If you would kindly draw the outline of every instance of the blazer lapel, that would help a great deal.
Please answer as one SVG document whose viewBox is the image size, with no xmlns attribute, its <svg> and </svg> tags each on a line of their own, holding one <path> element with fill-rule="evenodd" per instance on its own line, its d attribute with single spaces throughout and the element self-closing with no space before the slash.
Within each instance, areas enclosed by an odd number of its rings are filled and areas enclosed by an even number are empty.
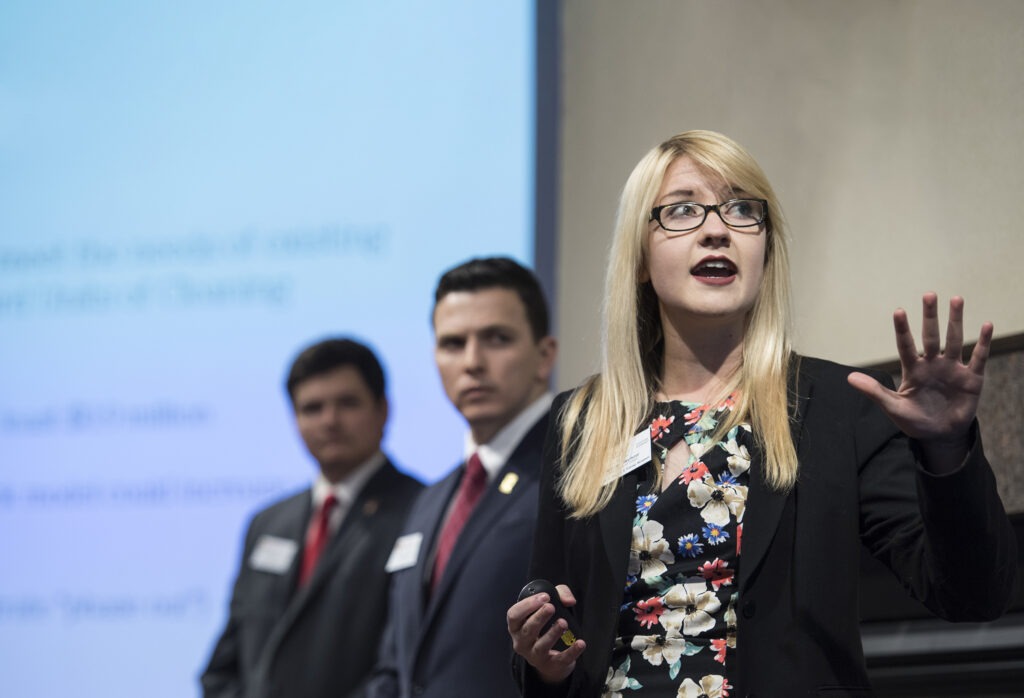
<svg viewBox="0 0 1024 698">
<path fill-rule="evenodd" d="M 286 573 L 281 576 L 277 585 L 278 597 L 281 601 L 282 611 L 292 600 L 297 584 L 304 550 L 306 534 L 312 512 L 312 490 L 308 490 L 302 499 L 301 504 L 294 507 L 285 537 L 295 541 L 297 545 L 297 550 Z"/>
<path fill-rule="evenodd" d="M 364 546 L 373 543 L 366 530 L 368 521 L 376 512 L 367 510 L 364 497 L 359 497 L 345 517 L 339 529 L 331 538 L 307 585 L 302 589 L 297 591 L 294 607 L 300 607 L 326 583 L 326 579 L 337 571 L 339 565 L 343 567 L 360 558 Z"/>
<path fill-rule="evenodd" d="M 781 493 L 769 486 L 765 478 L 764 453 L 756 447 L 752 457 L 750 488 L 743 528 L 741 558 L 741 590 L 746 588 L 746 582 L 754 577 L 754 573 L 762 562 L 778 527 L 785 504 L 793 492 Z M 788 376 L 789 392 L 794 415 L 790 422 L 791 437 L 799 460 L 799 452 L 807 403 L 813 390 L 813 385 L 806 376 L 800 376 L 798 368 L 798 359 L 795 359 Z"/>
<path fill-rule="evenodd" d="M 344 574 L 347 567 L 356 564 L 362 558 L 365 546 L 372 545 L 374 541 L 367 531 L 367 527 L 380 508 L 380 499 L 395 470 L 389 462 L 385 462 L 360 491 L 338 529 L 331 537 L 308 583 L 303 588 L 295 588 L 298 564 L 292 566 L 292 586 L 296 591 L 266 645 L 277 644 L 310 601 L 327 582 L 328 577 L 338 572 Z M 303 535 L 308 521 L 302 524 Z M 311 501 L 307 506 L 308 511 L 312 508 Z M 311 514 L 307 513 L 304 518 L 308 519 Z"/>
<path fill-rule="evenodd" d="M 312 494 L 310 490 L 290 514 L 292 518 L 288 526 L 287 536 L 298 543 L 298 551 L 294 556 L 289 570 L 279 578 L 275 585 L 275 598 L 279 603 L 279 619 L 267 639 L 261 653 L 262 661 L 260 666 L 269 666 L 269 659 L 273 657 L 281 640 L 291 625 L 297 609 L 305 602 L 300 600 L 308 590 L 300 590 L 296 588 L 303 552 L 305 535 L 312 509 Z"/>
<path fill-rule="evenodd" d="M 434 616 L 451 589 L 458 570 L 471 561 L 486 535 L 500 518 L 528 489 L 527 485 L 537 479 L 548 415 L 544 414 L 527 432 L 517 446 L 502 469 L 488 486 L 459 536 L 438 586 L 430 596 L 423 628 L 429 628 Z M 444 503 L 445 507 L 437 514 L 434 539 L 440 535 L 440 526 L 459 479 L 454 477 Z"/>
<path fill-rule="evenodd" d="M 619 478 L 619 482 L 612 499 L 597 515 L 604 549 L 613 574 L 624 583 L 631 544 L 633 514 L 639 476 L 642 468 L 633 471 Z M 643 468 L 651 468 L 652 464 L 648 464 Z"/>
<path fill-rule="evenodd" d="M 372 538 L 367 529 L 380 507 L 381 495 L 393 469 L 389 462 L 385 462 L 362 489 L 356 497 L 337 530 L 331 537 L 321 559 L 314 570 L 305 590 L 300 590 L 299 595 L 306 591 L 306 597 L 322 585 L 326 576 L 333 574 L 339 565 L 351 564 L 361 556 L 364 545 L 372 544 Z"/>
<path fill-rule="evenodd" d="M 420 593 L 416 594 L 418 607 L 417 619 L 424 619 L 421 628 L 428 627 L 435 605 L 435 595 L 430 595 L 430 589 L 435 553 L 445 515 L 461 479 L 461 466 L 438 484 L 436 494 L 424 502 L 424 509 L 419 519 L 422 524 L 420 530 L 424 536 L 414 571 L 419 584 Z"/>
<path fill-rule="evenodd" d="M 457 570 L 471 561 L 485 534 L 491 530 L 494 524 L 524 490 L 523 486 L 524 474 L 508 464 L 488 486 L 459 535 L 442 577 L 437 588 L 432 595 L 430 611 L 436 606 L 435 601 L 444 597 L 447 593 Z M 516 477 L 516 486 L 508 493 L 501 492 L 498 487 L 510 473 Z"/>
</svg>

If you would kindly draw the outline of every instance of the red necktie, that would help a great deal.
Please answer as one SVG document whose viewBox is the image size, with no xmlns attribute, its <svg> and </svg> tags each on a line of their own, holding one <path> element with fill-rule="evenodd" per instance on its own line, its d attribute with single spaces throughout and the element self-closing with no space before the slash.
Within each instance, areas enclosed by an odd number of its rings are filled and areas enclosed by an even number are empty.
<svg viewBox="0 0 1024 698">
<path fill-rule="evenodd" d="M 299 587 L 304 586 L 309 580 L 320 556 L 325 548 L 330 536 L 329 519 L 332 511 L 339 501 L 332 492 L 325 499 L 318 512 L 317 516 L 311 521 L 306 540 L 299 577 Z"/>
<path fill-rule="evenodd" d="M 468 460 L 453 507 L 440 535 L 431 585 L 432 589 L 436 588 L 459 535 L 487 486 L 487 476 L 480 459 L 475 452 Z"/>
</svg>

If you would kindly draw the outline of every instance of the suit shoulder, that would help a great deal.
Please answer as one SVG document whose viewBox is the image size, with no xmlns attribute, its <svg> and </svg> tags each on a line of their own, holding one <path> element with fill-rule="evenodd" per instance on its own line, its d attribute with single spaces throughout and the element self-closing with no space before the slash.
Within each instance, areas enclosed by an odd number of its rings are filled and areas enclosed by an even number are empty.
<svg viewBox="0 0 1024 698">
<path fill-rule="evenodd" d="M 556 412 L 570 399 L 577 389 L 575 388 L 560 392 L 555 397 L 552 403 L 551 411 Z"/>
<path fill-rule="evenodd" d="M 825 378 L 848 374 L 850 371 L 857 370 L 853 367 L 838 363 L 830 360 L 817 357 L 805 356 L 797 356 L 796 360 L 800 373 L 811 375 L 818 378 Z"/>
<path fill-rule="evenodd" d="M 522 473 L 535 477 L 539 475 L 546 436 L 549 428 L 549 422 L 552 412 L 548 411 L 543 414 L 530 428 L 515 447 L 506 464 L 506 468 L 511 467 Z"/>
<path fill-rule="evenodd" d="M 818 383 L 840 385 L 848 388 L 847 378 L 850 373 L 859 372 L 878 378 L 884 377 L 888 374 L 872 369 L 866 369 L 815 357 L 800 356 L 795 359 L 800 378 L 809 378 Z"/>
<path fill-rule="evenodd" d="M 271 517 L 271 518 L 283 512 L 289 512 L 294 509 L 304 507 L 308 502 L 311 495 L 311 488 L 307 487 L 279 498 L 257 510 L 253 516 L 253 520 Z"/>
<path fill-rule="evenodd" d="M 311 488 L 307 487 L 277 500 L 258 510 L 251 516 L 248 526 L 249 535 L 271 531 L 275 531 L 284 527 L 288 527 L 293 520 L 308 516 L 311 499 Z"/>
<path fill-rule="evenodd" d="M 395 499 L 405 503 L 409 503 L 415 499 L 425 488 L 424 483 L 410 474 L 399 471 L 391 487 L 391 493 Z"/>
<path fill-rule="evenodd" d="M 452 486 L 452 480 L 458 479 L 460 470 L 462 464 L 460 462 L 444 473 L 444 475 L 434 482 L 426 485 L 419 494 L 419 499 L 427 499 L 443 491 Z"/>
<path fill-rule="evenodd" d="M 404 491 L 419 492 L 424 486 L 423 482 L 418 478 L 397 465 L 394 461 L 388 458 L 385 463 L 381 471 L 381 477 L 387 481 L 389 487 L 402 489 Z"/>
</svg>

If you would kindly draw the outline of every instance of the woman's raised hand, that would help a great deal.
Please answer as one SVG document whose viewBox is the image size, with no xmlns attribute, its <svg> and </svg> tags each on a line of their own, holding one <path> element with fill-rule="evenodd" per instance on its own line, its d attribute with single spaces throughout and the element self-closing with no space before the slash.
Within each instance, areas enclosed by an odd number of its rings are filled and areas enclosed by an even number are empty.
<svg viewBox="0 0 1024 698">
<path fill-rule="evenodd" d="M 893 315 L 897 347 L 902 370 L 902 381 L 895 391 L 887 389 L 877 381 L 863 373 L 853 373 L 847 378 L 850 384 L 876 402 L 902 432 L 921 442 L 928 465 L 934 469 L 946 470 L 959 464 L 966 454 L 969 429 L 976 413 L 983 385 L 985 364 L 988 358 L 993 331 L 992 323 L 984 323 L 968 363 L 963 363 L 963 298 L 954 295 L 950 301 L 945 350 L 941 350 L 936 293 L 926 293 L 923 297 L 922 353 L 918 352 L 905 310 L 897 309 Z"/>
</svg>

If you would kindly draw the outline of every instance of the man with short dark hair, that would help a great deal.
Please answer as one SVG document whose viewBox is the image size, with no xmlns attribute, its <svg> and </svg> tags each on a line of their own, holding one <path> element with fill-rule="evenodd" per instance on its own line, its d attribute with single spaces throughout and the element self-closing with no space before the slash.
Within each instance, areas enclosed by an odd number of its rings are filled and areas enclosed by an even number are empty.
<svg viewBox="0 0 1024 698">
<path fill-rule="evenodd" d="M 537 480 L 551 397 L 547 387 L 556 357 L 556 341 L 549 335 L 547 305 L 534 273 L 508 258 L 473 259 L 446 272 L 438 282 L 433 313 L 436 362 L 447 397 L 468 423 L 463 462 L 440 482 L 422 491 L 387 564 L 392 573 L 389 616 L 378 664 L 368 690 L 370 698 L 511 698 L 519 696 L 510 671 L 511 646 L 504 614 L 526 581 L 537 506 Z"/>
<path fill-rule="evenodd" d="M 384 372 L 372 350 L 350 339 L 329 339 L 308 347 L 295 359 L 286 381 L 299 433 L 320 470 L 312 486 L 255 514 L 246 536 L 240 570 L 234 586 L 228 621 L 201 679 L 204 697 L 342 698 L 360 696 L 362 683 L 372 668 L 387 603 L 387 576 L 384 565 L 410 506 L 422 484 L 397 470 L 379 448 L 388 414 Z"/>
</svg>

